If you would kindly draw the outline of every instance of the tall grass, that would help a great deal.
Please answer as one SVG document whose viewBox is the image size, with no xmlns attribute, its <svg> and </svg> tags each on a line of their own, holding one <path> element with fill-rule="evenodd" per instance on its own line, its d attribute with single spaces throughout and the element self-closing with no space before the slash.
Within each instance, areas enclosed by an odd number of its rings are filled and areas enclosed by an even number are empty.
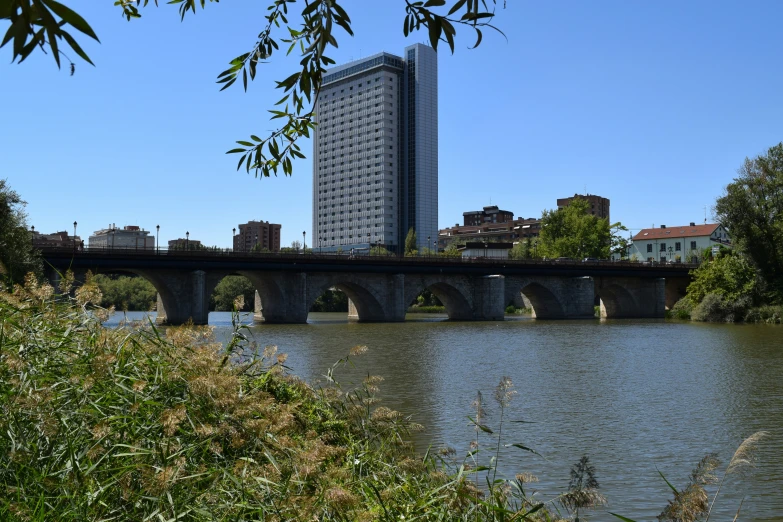
<svg viewBox="0 0 783 522">
<path fill-rule="evenodd" d="M 407 435 L 418 427 L 406 417 L 379 404 L 376 394 L 380 378 L 369 376 L 356 387 L 342 386 L 336 377 L 341 366 L 349 364 L 366 349 L 358 346 L 328 371 L 330 386 L 314 389 L 288 373 L 284 357 L 273 347 L 257 347 L 235 312 L 233 334 L 226 348 L 215 342 L 209 327 L 169 328 L 164 335 L 151 324 L 136 324 L 110 330 L 100 325 L 110 311 L 91 305 L 102 300 L 97 286 L 90 280 L 70 298 L 29 277 L 25 286 L 0 295 L 0 520 L 25 521 L 62 520 L 194 520 L 455 521 L 566 520 L 572 510 L 595 506 L 584 499 L 599 499 L 596 481 L 578 479 L 563 496 L 541 501 L 529 488 L 535 478 L 522 472 L 510 480 L 497 475 L 502 447 L 536 453 L 522 443 L 503 443 L 504 413 L 514 394 L 511 382 L 504 378 L 496 389 L 495 400 L 501 407 L 497 431 L 487 424 L 480 395 L 471 421 L 477 434 L 470 452 L 459 460 L 453 450 L 416 455 Z M 580 476 L 593 477 L 585 462 Z"/>
</svg>

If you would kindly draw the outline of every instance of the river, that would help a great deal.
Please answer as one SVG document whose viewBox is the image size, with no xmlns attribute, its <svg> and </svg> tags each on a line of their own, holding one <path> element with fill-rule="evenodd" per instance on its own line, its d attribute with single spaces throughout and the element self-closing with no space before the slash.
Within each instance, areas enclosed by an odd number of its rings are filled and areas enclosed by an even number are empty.
<svg viewBox="0 0 783 522">
<path fill-rule="evenodd" d="M 368 324 L 346 322 L 346 314 L 310 314 L 308 325 L 258 325 L 250 328 L 260 346 L 273 344 L 289 356 L 286 365 L 310 383 L 320 380 L 329 366 L 356 344 L 368 345 L 369 351 L 356 360 L 356 368 L 337 372 L 343 383 L 358 382 L 367 374 L 383 376 L 382 403 L 411 417 L 426 428 L 414 437 L 420 451 L 449 444 L 464 456 L 475 433 L 469 425 L 470 406 L 480 389 L 488 405 L 487 424 L 496 429 L 499 409 L 493 400 L 493 390 L 503 375 L 511 378 L 518 393 L 507 410 L 507 419 L 526 421 L 503 425 L 503 442 L 520 443 L 536 450 L 544 458 L 512 447 L 501 452 L 499 469 L 507 478 L 524 471 L 539 476 L 537 497 L 544 502 L 567 488 L 570 466 L 587 453 L 609 506 L 593 515 L 595 520 L 614 520 L 606 511 L 613 511 L 638 521 L 655 519 L 672 495 L 658 470 L 676 487 L 685 487 L 690 471 L 707 452 L 717 452 L 724 466 L 744 438 L 761 429 L 771 433 L 758 450 L 756 470 L 744 478 L 733 476 L 726 481 L 711 520 L 731 520 L 744 497 L 740 521 L 783 521 L 783 328 L 777 326 L 706 324 L 657 320 L 535 321 L 523 316 L 500 322 L 447 322 L 442 316 L 410 315 L 406 323 Z M 217 337 L 224 338 L 230 333 L 230 313 L 210 313 Z M 115 324 L 122 317 L 118 313 L 108 324 Z M 129 318 L 140 318 L 142 313 L 129 313 Z"/>
</svg>

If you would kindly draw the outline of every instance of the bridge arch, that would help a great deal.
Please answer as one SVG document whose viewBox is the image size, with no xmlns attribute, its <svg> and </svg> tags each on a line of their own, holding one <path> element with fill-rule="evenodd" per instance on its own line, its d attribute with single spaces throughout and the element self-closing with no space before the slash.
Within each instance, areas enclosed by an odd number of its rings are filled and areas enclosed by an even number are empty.
<svg viewBox="0 0 783 522">
<path fill-rule="evenodd" d="M 382 322 L 390 320 L 391 315 L 384 305 L 384 301 L 380 296 L 371 279 L 364 277 L 358 277 L 354 274 L 336 274 L 307 277 L 306 305 L 304 310 L 309 311 L 319 296 L 329 289 L 334 288 L 345 293 L 355 307 L 359 322 Z"/>
<path fill-rule="evenodd" d="M 531 304 L 533 317 L 539 319 L 560 319 L 565 318 L 565 312 L 564 307 L 557 295 L 546 285 L 539 282 L 530 281 L 519 288 L 517 292 L 525 296 Z"/>
<path fill-rule="evenodd" d="M 639 305 L 631 292 L 623 286 L 615 283 L 616 284 L 606 284 L 596 288 L 596 295 L 599 300 L 600 312 L 600 318 L 606 318 L 637 317 L 639 314 Z"/>
<path fill-rule="evenodd" d="M 473 302 L 471 289 L 466 280 L 458 276 L 407 276 L 405 282 L 405 292 L 404 301 L 406 310 L 424 290 L 429 290 L 441 301 L 450 320 L 474 320 Z"/>
</svg>

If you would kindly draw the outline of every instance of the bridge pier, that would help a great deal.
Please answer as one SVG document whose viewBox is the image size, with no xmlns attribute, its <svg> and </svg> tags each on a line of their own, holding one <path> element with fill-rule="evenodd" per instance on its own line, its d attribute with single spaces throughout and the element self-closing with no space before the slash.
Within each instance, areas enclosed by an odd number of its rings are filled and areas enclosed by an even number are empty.
<svg viewBox="0 0 783 522">
<path fill-rule="evenodd" d="M 208 325 L 209 301 L 213 285 L 208 285 L 206 272 L 199 270 L 189 272 L 169 272 L 156 274 L 152 281 L 158 290 L 157 303 L 157 315 L 156 320 L 157 324 L 179 325 L 191 322 L 195 325 Z"/>
</svg>

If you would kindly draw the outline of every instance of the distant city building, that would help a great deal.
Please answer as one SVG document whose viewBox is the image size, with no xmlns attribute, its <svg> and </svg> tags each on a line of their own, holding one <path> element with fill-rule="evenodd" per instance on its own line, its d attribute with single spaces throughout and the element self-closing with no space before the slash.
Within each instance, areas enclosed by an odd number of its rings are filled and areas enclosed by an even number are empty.
<svg viewBox="0 0 783 522">
<path fill-rule="evenodd" d="M 720 246 L 731 247 L 731 241 L 727 231 L 721 224 L 710 224 L 698 225 L 692 222 L 687 226 L 668 227 L 662 224 L 659 228 L 642 229 L 633 237 L 632 244 L 629 249 L 629 257 L 640 260 L 667 262 L 690 262 L 700 258 L 704 250 L 708 248 L 718 249 Z"/>
<path fill-rule="evenodd" d="M 187 238 L 180 238 L 168 241 L 168 250 L 200 250 L 204 248 L 201 241 L 192 239 L 185 237 Z"/>
<path fill-rule="evenodd" d="M 479 241 L 502 242 L 515 242 L 529 238 L 537 238 L 541 228 L 541 220 L 536 218 L 517 218 L 519 219 L 498 223 L 487 223 L 476 226 L 461 226 L 456 223 L 454 227 L 438 230 L 438 249 L 445 249 L 451 242 L 472 242 Z"/>
<path fill-rule="evenodd" d="M 318 121 L 313 140 L 313 247 L 328 251 L 355 249 L 365 250 L 377 242 L 394 252 L 403 244 L 409 228 L 415 229 L 418 248 L 429 247 L 427 237 L 435 238 L 437 233 L 438 199 L 438 99 L 437 52 L 421 43 L 406 47 L 402 57 L 383 52 L 330 69 L 324 75 L 316 110 Z"/>
<path fill-rule="evenodd" d="M 505 223 L 513 220 L 514 215 L 511 211 L 501 210 L 496 206 L 486 206 L 482 208 L 484 210 L 464 212 L 463 215 L 464 226 L 479 226 L 486 223 Z"/>
<path fill-rule="evenodd" d="M 463 258 L 485 258 L 508 259 L 509 255 L 509 251 L 513 248 L 513 243 L 496 243 L 474 242 L 465 243 L 465 246 L 458 249 L 461 253 Z"/>
<path fill-rule="evenodd" d="M 588 212 L 592 215 L 602 218 L 610 219 L 610 199 L 595 195 L 588 194 L 584 195 L 576 194 L 572 197 L 557 199 L 557 208 L 563 208 L 569 206 L 574 199 L 585 199 L 590 205 Z"/>
<path fill-rule="evenodd" d="M 234 251 L 243 252 L 249 252 L 257 245 L 261 248 L 268 250 L 272 252 L 276 252 L 280 250 L 280 243 L 281 225 L 270 223 L 267 221 L 250 221 L 243 224 L 239 224 L 239 233 L 233 236 L 233 247 Z"/>
<path fill-rule="evenodd" d="M 125 226 L 122 228 L 117 228 L 115 224 L 111 224 L 109 228 L 96 231 L 88 239 L 89 248 L 141 249 L 154 249 L 156 238 L 153 236 L 149 236 L 150 232 L 133 225 Z"/>
<path fill-rule="evenodd" d="M 84 247 L 83 242 L 79 236 L 68 235 L 67 231 L 63 231 L 50 234 L 43 234 L 33 231 L 32 245 L 36 248 L 66 248 L 73 249 L 74 247 L 80 250 Z"/>
</svg>

